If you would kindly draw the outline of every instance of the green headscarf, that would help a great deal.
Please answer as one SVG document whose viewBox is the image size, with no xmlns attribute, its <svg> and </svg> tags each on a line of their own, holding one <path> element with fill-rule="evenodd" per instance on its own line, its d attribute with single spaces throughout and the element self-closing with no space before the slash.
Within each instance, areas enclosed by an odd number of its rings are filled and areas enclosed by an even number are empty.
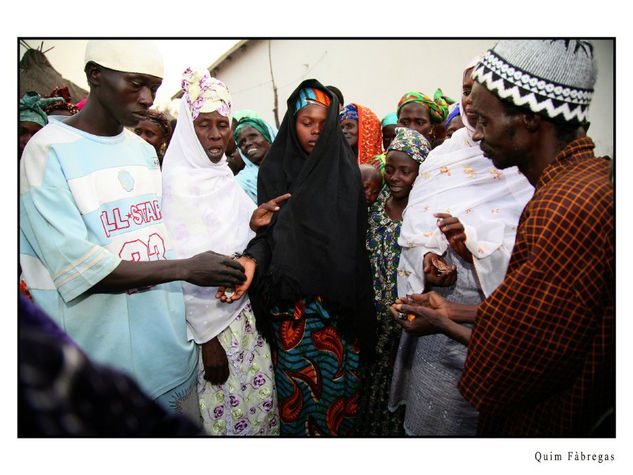
<svg viewBox="0 0 633 475">
<path fill-rule="evenodd" d="M 440 88 L 435 93 L 433 99 L 420 92 L 412 91 L 404 94 L 400 100 L 397 107 L 397 115 L 399 116 L 402 107 L 407 104 L 413 102 L 422 104 L 429 110 L 431 121 L 435 123 L 440 123 L 444 121 L 448 114 L 448 103 Z"/>
<path fill-rule="evenodd" d="M 264 138 L 268 143 L 272 143 L 272 139 L 270 135 L 268 126 L 265 121 L 259 118 L 251 117 L 243 117 L 238 123 L 235 129 L 234 134 L 234 138 L 236 145 L 238 142 L 238 133 L 243 127 L 248 126 L 254 127 Z"/>
<path fill-rule="evenodd" d="M 19 100 L 19 122 L 34 122 L 44 127 L 48 122 L 48 117 L 44 109 L 48 105 L 54 102 L 63 101 L 62 97 L 43 98 L 37 93 L 33 91 L 29 91 Z"/>
</svg>

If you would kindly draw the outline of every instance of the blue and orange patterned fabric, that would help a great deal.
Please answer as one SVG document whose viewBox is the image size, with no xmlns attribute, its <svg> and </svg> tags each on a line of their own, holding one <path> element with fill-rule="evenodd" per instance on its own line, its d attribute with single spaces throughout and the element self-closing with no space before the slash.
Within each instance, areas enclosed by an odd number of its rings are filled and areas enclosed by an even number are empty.
<svg viewBox="0 0 633 475">
<path fill-rule="evenodd" d="M 333 325 L 337 319 L 334 314 L 328 311 L 319 298 L 312 302 L 301 300 L 295 303 L 294 308 L 274 309 L 272 313 L 274 333 L 276 344 L 272 346 L 282 436 L 354 436 L 358 405 L 359 373 L 359 349 L 355 342 L 347 342 Z"/>
</svg>

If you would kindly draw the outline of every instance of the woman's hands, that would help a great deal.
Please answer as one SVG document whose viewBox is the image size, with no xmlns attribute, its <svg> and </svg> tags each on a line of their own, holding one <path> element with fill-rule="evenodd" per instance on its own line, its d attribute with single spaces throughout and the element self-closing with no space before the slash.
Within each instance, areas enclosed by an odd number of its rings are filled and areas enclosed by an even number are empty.
<svg viewBox="0 0 633 475">
<path fill-rule="evenodd" d="M 434 215 L 437 219 L 437 224 L 443 234 L 444 234 L 453 250 L 469 263 L 472 263 L 472 254 L 466 247 L 465 242 L 467 238 L 463 224 L 459 220 L 458 218 L 446 213 L 435 213 Z"/>
<path fill-rule="evenodd" d="M 456 323 L 460 321 L 473 322 L 476 316 L 477 306 L 473 305 L 465 305 L 452 303 L 433 291 L 423 294 L 414 294 L 398 300 L 390 309 L 393 316 L 400 325 L 409 333 L 415 336 L 420 336 L 441 333 L 467 346 L 472 332 L 469 327 Z"/>
<path fill-rule="evenodd" d="M 255 260 L 247 256 L 243 256 L 236 259 L 243 267 L 246 278 L 242 283 L 232 287 L 219 286 L 215 297 L 226 303 L 230 303 L 240 299 L 248 289 L 253 280 L 256 267 L 256 263 Z"/>
<path fill-rule="evenodd" d="M 391 306 L 390 310 L 393 316 L 400 325 L 408 332 L 416 336 L 420 336 L 438 333 L 441 333 L 444 326 L 449 317 L 450 302 L 435 292 L 429 292 L 422 294 L 415 294 L 409 295 L 405 298 L 398 299 L 395 304 Z"/>
<path fill-rule="evenodd" d="M 280 207 L 279 204 L 291 197 L 290 192 L 277 197 L 261 205 L 256 209 L 254 210 L 250 220 L 250 227 L 253 231 L 257 232 L 259 228 L 266 226 L 270 223 L 275 212 L 279 211 Z"/>
<path fill-rule="evenodd" d="M 424 255 L 423 262 L 423 270 L 425 278 L 425 283 L 431 286 L 438 286 L 445 287 L 453 285 L 457 278 L 457 269 L 455 265 L 449 267 L 442 257 L 433 253 L 429 252 Z"/>
</svg>

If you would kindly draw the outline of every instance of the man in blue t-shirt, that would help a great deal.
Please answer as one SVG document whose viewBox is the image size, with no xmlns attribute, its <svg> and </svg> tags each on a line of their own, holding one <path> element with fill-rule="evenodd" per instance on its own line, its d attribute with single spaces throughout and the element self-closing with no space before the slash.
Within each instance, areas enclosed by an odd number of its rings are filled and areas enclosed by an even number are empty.
<svg viewBox="0 0 633 475">
<path fill-rule="evenodd" d="M 162 57 L 152 42 L 135 40 L 88 41 L 85 59 L 85 70 L 90 88 L 88 100 L 78 115 L 53 120 L 30 140 L 25 148 L 20 165 L 20 262 L 27 288 L 34 301 L 59 324 L 92 360 L 128 372 L 148 395 L 173 412 L 186 414 L 198 423 L 199 416 L 196 391 L 197 357 L 195 343 L 187 340 L 184 305 L 180 281 L 206 286 L 235 286 L 245 280 L 242 266 L 231 258 L 208 251 L 186 259 L 172 259 L 172 247 L 162 218 L 161 205 L 162 191 L 160 170 L 155 150 L 126 128 L 135 126 L 146 114 L 162 81 L 163 70 Z"/>
</svg>

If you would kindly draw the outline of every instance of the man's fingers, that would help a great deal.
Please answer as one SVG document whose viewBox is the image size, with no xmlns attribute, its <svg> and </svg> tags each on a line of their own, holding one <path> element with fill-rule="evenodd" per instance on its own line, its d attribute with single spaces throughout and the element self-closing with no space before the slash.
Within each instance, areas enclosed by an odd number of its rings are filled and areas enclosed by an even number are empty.
<svg viewBox="0 0 633 475">
<path fill-rule="evenodd" d="M 221 264 L 226 265 L 226 266 L 239 271 L 244 272 L 244 268 L 241 263 L 240 263 L 236 260 L 231 258 L 227 258 L 221 262 L 223 263 Z M 230 268 L 229 271 L 231 270 Z"/>
<path fill-rule="evenodd" d="M 228 270 L 225 274 L 221 276 L 219 283 L 218 281 L 218 286 L 229 287 L 235 287 L 242 284 L 246 279 L 245 274 L 240 272 L 236 270 Z"/>
</svg>

